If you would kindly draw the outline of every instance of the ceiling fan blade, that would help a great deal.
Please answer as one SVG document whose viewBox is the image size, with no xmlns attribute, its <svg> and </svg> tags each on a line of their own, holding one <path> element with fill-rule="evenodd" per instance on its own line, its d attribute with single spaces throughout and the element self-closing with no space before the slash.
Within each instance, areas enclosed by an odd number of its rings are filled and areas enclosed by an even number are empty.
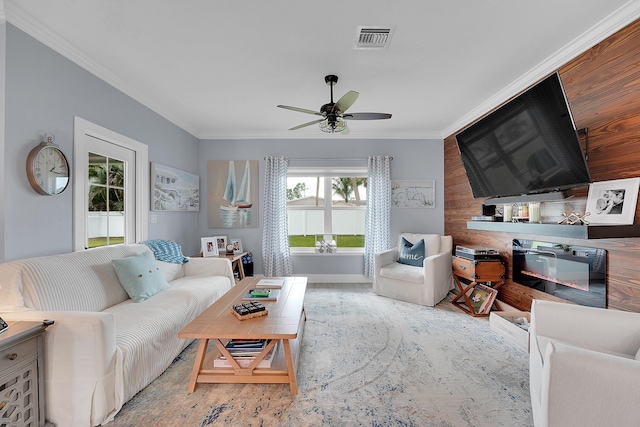
<svg viewBox="0 0 640 427">
<path fill-rule="evenodd" d="M 318 119 L 320 120 L 316 120 L 305 123 L 294 127 L 289 129 L 290 130 L 295 130 L 309 126 L 316 124 L 324 120 L 325 119 Z"/>
<path fill-rule="evenodd" d="M 343 113 L 349 108 L 350 108 L 357 99 L 359 95 L 359 93 L 355 91 L 349 91 L 339 99 L 332 109 L 332 111 L 338 110 Z"/>
<path fill-rule="evenodd" d="M 392 115 L 387 113 L 352 113 L 350 114 L 345 114 L 341 117 L 346 120 L 371 120 L 388 119 L 392 117 Z"/>
<path fill-rule="evenodd" d="M 277 107 L 290 110 L 309 114 L 318 115 L 322 116 L 323 114 L 319 112 L 307 109 L 296 107 L 289 106 L 285 105 L 277 105 Z"/>
</svg>

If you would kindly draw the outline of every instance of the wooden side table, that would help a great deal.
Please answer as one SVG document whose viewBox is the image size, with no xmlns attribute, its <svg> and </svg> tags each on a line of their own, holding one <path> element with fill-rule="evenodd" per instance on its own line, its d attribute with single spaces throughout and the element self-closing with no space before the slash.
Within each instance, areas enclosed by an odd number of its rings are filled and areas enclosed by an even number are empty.
<svg viewBox="0 0 640 427">
<path fill-rule="evenodd" d="M 232 264 L 232 270 L 235 270 L 237 268 L 240 280 L 245 279 L 245 274 L 242 262 L 242 257 L 248 253 L 246 252 L 242 252 L 240 253 L 236 253 L 231 255 L 227 255 L 223 253 L 218 255 L 218 256 L 222 258 L 226 258 L 230 260 Z"/>
<path fill-rule="evenodd" d="M 474 317 L 488 317 L 490 313 L 476 313 L 467 294 L 477 283 L 489 283 L 492 288 L 497 289 L 503 285 L 506 271 L 503 259 L 480 259 L 472 260 L 456 256 L 452 261 L 453 271 L 453 277 L 460 292 L 452 301 L 453 304 Z"/>
<path fill-rule="evenodd" d="M 0 334 L 0 389 L 2 393 L 0 397 L 0 425 L 15 426 L 53 426 L 53 424 L 45 422 L 45 406 L 43 376 L 44 363 L 43 358 L 43 334 L 45 330 L 53 321 L 38 322 L 26 321 L 8 322 L 9 328 Z"/>
<path fill-rule="evenodd" d="M 217 256 L 220 258 L 224 258 L 229 259 L 232 264 L 232 271 L 237 268 L 240 280 L 244 279 L 245 275 L 244 268 L 242 262 L 242 257 L 246 255 L 249 252 L 240 252 L 240 253 L 228 255 L 225 253 L 221 253 Z M 201 253 L 194 257 L 203 257 L 202 251 Z"/>
</svg>

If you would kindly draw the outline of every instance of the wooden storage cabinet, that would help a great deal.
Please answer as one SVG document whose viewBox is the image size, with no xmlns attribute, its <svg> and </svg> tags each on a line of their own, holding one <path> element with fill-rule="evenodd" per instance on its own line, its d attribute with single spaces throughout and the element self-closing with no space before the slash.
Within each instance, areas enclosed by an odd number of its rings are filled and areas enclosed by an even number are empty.
<svg viewBox="0 0 640 427">
<path fill-rule="evenodd" d="M 503 281 L 505 277 L 505 267 L 504 262 L 500 259 L 474 260 L 458 257 L 453 258 L 453 274 L 459 277 L 478 282 L 496 282 Z"/>
<path fill-rule="evenodd" d="M 460 292 L 452 301 L 453 304 L 474 317 L 487 317 L 490 313 L 482 314 L 476 313 L 466 293 L 478 283 L 484 283 L 496 289 L 504 284 L 506 270 L 504 260 L 496 258 L 488 259 L 477 259 L 473 260 L 455 256 L 452 261 L 453 277 Z"/>
<path fill-rule="evenodd" d="M 44 388 L 42 384 L 43 372 L 42 334 L 48 325 L 41 322 L 12 322 L 7 330 L 0 335 L 0 426 L 15 427 L 28 427 L 53 426 L 45 423 L 44 402 Z"/>
</svg>

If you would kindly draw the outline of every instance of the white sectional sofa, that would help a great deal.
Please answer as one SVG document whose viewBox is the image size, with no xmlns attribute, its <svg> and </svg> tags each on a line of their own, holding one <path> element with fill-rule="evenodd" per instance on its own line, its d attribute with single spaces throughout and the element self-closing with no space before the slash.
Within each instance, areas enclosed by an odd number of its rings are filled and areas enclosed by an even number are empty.
<svg viewBox="0 0 640 427">
<path fill-rule="evenodd" d="M 127 401 L 161 374 L 191 341 L 178 339 L 178 331 L 229 290 L 235 284 L 230 262 L 222 258 L 191 258 L 184 264 L 167 263 L 151 259 L 168 284 L 167 288 L 138 303 L 133 301 L 120 282 L 112 261 L 138 255 L 151 250 L 144 244 L 131 244 L 92 249 L 80 252 L 20 260 L 0 264 L 0 312 L 7 321 L 51 319 L 55 322 L 45 333 L 45 387 L 46 419 L 62 427 L 89 427 L 109 422 Z"/>
</svg>

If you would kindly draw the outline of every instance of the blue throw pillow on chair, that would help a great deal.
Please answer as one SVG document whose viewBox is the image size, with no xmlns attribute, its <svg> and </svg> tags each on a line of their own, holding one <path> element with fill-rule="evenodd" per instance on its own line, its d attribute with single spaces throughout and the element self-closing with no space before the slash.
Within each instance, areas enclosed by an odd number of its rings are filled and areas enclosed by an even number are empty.
<svg viewBox="0 0 640 427">
<path fill-rule="evenodd" d="M 412 244 L 403 237 L 401 243 L 399 257 L 398 262 L 404 264 L 421 267 L 423 266 L 424 255 L 425 251 L 424 240 L 422 239 L 416 243 Z"/>
</svg>

